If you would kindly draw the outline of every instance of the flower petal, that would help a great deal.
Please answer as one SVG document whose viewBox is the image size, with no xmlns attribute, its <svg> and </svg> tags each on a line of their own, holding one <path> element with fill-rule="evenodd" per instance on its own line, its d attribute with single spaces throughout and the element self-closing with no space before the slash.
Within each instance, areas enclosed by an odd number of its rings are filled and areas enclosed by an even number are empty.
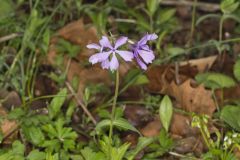
<svg viewBox="0 0 240 160">
<path fill-rule="evenodd" d="M 100 50 L 101 48 L 101 46 L 97 44 L 93 43 L 92 44 L 88 44 L 86 47 L 89 49 L 95 49 Z"/>
<path fill-rule="evenodd" d="M 143 45 L 142 44 L 141 49 L 148 51 L 152 51 L 151 50 L 148 45 Z"/>
<path fill-rule="evenodd" d="M 114 53 L 110 62 L 110 67 L 111 71 L 116 70 L 117 70 L 118 66 L 119 68 L 119 63 L 115 54 Z"/>
<path fill-rule="evenodd" d="M 129 51 L 122 51 L 116 50 L 116 54 L 117 53 L 126 61 L 131 61 L 133 58 L 133 53 Z"/>
<path fill-rule="evenodd" d="M 101 67 L 104 69 L 109 69 L 110 65 L 110 63 L 108 59 L 107 59 L 103 61 L 102 60 Z"/>
<path fill-rule="evenodd" d="M 113 48 L 109 40 L 106 36 L 102 36 L 102 39 L 98 42 L 102 45 L 100 46 L 106 47 L 112 49 Z"/>
<path fill-rule="evenodd" d="M 158 38 L 158 37 L 155 33 L 153 34 L 148 34 L 143 37 L 138 43 L 138 45 L 143 45 L 147 43 L 147 41 L 149 41 L 154 40 Z"/>
<path fill-rule="evenodd" d="M 89 63 L 90 62 L 93 64 L 104 61 L 105 60 L 108 58 L 111 52 L 111 51 L 107 52 L 103 52 L 92 55 L 89 59 Z"/>
<path fill-rule="evenodd" d="M 148 65 L 148 63 L 152 63 L 153 59 L 154 61 L 155 56 L 152 51 L 138 50 L 139 55 L 142 57 L 143 61 L 147 63 Z"/>
<path fill-rule="evenodd" d="M 147 68 L 146 64 L 145 64 L 141 61 L 139 57 L 136 57 L 136 60 L 141 69 L 146 70 L 147 70 Z"/>
<path fill-rule="evenodd" d="M 128 39 L 128 37 L 121 37 L 118 39 L 117 40 L 114 47 L 116 49 L 126 43 Z"/>
</svg>

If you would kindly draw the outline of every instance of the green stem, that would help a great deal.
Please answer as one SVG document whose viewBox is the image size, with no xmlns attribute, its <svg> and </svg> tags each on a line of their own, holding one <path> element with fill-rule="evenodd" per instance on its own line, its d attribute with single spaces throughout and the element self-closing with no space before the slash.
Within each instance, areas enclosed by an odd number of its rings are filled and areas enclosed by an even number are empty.
<svg viewBox="0 0 240 160">
<path fill-rule="evenodd" d="M 113 125 L 113 123 L 115 116 L 115 112 L 117 100 L 119 88 L 119 72 L 117 69 L 116 73 L 116 77 L 115 82 L 116 80 L 115 87 L 115 91 L 113 101 L 111 116 L 111 120 L 109 132 L 109 139 L 112 144 Z"/>
<path fill-rule="evenodd" d="M 210 148 L 211 150 L 211 147 L 208 141 L 208 139 L 204 131 L 203 132 L 203 127 L 201 123 L 200 130 L 200 131 L 205 142 L 209 150 Z"/>
<path fill-rule="evenodd" d="M 216 97 L 214 89 L 212 89 L 212 94 L 214 102 L 218 111 L 220 111 L 219 105 L 217 99 L 217 97 Z"/>
<path fill-rule="evenodd" d="M 223 39 L 222 36 L 223 38 L 223 24 L 225 17 L 224 15 L 223 15 L 220 20 L 219 29 L 219 42 L 221 43 Z"/>
<path fill-rule="evenodd" d="M 223 24 L 225 17 L 224 15 L 223 15 L 220 20 L 219 29 L 219 42 L 221 45 L 223 38 Z M 221 48 L 220 46 L 219 54 L 221 54 L 222 53 Z"/>
<path fill-rule="evenodd" d="M 196 15 L 196 9 L 197 1 L 199 0 L 194 0 L 194 2 L 192 14 L 191 30 L 190 41 L 190 46 L 192 43 L 195 30 Z"/>
</svg>

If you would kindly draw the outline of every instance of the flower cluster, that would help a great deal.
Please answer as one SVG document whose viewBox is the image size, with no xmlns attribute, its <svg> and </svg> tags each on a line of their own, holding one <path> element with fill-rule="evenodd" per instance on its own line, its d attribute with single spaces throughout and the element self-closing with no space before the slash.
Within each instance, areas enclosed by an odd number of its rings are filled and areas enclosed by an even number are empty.
<svg viewBox="0 0 240 160">
<path fill-rule="evenodd" d="M 128 42 L 128 38 L 126 37 L 122 37 L 118 38 L 113 46 L 106 36 L 101 37 L 103 38 L 99 41 L 99 44 L 95 44 L 95 43 L 87 45 L 87 48 L 91 49 L 95 49 L 99 52 L 93 55 L 89 58 L 89 61 L 93 64 L 100 62 L 103 69 L 109 69 L 112 71 L 117 70 L 119 66 L 118 57 L 121 57 L 123 60 L 128 61 L 132 61 L 132 59 L 135 59 L 138 64 L 142 69 L 146 70 L 147 68 L 147 64 L 152 63 L 155 57 L 153 52 L 147 44 L 147 42 L 153 40 L 157 39 L 158 36 L 155 34 L 147 34 L 139 41 L 134 44 L 130 46 L 130 51 L 124 50 L 120 50 L 119 48 Z"/>
</svg>

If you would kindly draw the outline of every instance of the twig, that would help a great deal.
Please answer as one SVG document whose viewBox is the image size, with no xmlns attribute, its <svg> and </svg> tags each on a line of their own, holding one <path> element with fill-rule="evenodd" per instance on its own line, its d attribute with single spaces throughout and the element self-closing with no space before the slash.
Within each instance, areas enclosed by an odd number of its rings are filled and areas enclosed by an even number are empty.
<svg viewBox="0 0 240 160">
<path fill-rule="evenodd" d="M 96 126 L 97 122 L 90 112 L 89 112 L 87 108 L 83 103 L 77 96 L 77 95 L 69 82 L 65 82 L 65 84 L 71 93 L 77 101 L 78 105 L 80 105 L 84 112 L 88 115 L 92 122 L 93 122 Z"/>
<path fill-rule="evenodd" d="M 175 152 L 168 152 L 169 154 L 180 158 L 188 158 L 190 160 L 202 160 L 200 159 L 193 157 L 186 156 Z"/>
<path fill-rule="evenodd" d="M 0 37 L 0 43 L 13 39 L 22 35 L 21 33 L 13 33 L 2 37 Z"/>
<path fill-rule="evenodd" d="M 202 2 L 197 2 L 196 5 L 197 8 L 204 11 L 213 12 L 220 10 L 220 6 L 217 4 Z M 172 5 L 177 6 L 175 5 L 182 6 L 194 6 L 194 2 L 185 0 L 162 0 L 164 1 L 160 1 L 162 5 Z"/>
<path fill-rule="evenodd" d="M 179 73 L 179 63 L 177 60 L 175 63 L 175 76 L 176 84 L 180 84 Z"/>
</svg>

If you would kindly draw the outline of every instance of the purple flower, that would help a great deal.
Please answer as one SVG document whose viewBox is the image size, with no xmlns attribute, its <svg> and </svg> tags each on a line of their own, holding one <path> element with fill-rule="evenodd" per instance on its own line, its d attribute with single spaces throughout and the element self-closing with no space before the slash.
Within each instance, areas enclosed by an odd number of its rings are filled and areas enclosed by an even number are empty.
<svg viewBox="0 0 240 160">
<path fill-rule="evenodd" d="M 145 70 L 147 69 L 147 65 L 146 64 L 152 63 L 153 59 L 154 61 L 155 56 L 153 52 L 147 44 L 148 41 L 154 40 L 158 38 L 159 37 L 155 34 L 146 34 L 141 40 L 137 42 L 133 45 L 132 46 L 132 50 L 134 57 L 139 65 L 143 70 Z"/>
<path fill-rule="evenodd" d="M 128 39 L 127 37 L 120 37 L 112 47 L 112 45 L 106 36 L 103 36 L 101 40 L 99 41 L 100 45 L 96 44 L 91 44 L 87 45 L 87 48 L 100 50 L 98 51 L 100 52 L 93 55 L 89 58 L 89 61 L 93 64 L 100 62 L 103 69 L 106 69 L 115 70 L 119 67 L 119 63 L 117 58 L 116 53 L 126 61 L 131 61 L 133 58 L 133 53 L 129 51 L 124 51 L 118 50 L 118 48 L 126 43 Z"/>
</svg>

